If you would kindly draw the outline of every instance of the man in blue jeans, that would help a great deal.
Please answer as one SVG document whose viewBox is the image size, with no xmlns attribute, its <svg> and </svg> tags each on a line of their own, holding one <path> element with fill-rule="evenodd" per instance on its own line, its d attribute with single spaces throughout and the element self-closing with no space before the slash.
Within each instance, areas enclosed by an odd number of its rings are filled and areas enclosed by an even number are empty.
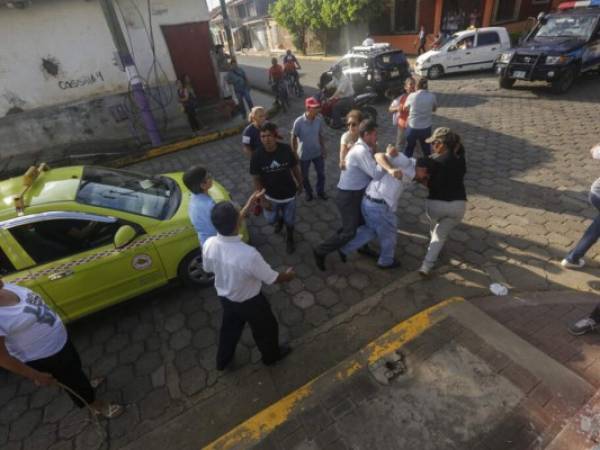
<svg viewBox="0 0 600 450">
<path fill-rule="evenodd" d="M 307 201 L 312 201 L 314 197 L 312 188 L 309 178 L 309 173 L 310 165 L 313 164 L 317 174 L 316 192 L 318 197 L 323 200 L 329 199 L 325 192 L 325 173 L 324 168 L 325 150 L 324 141 L 322 133 L 323 127 L 323 121 L 318 115 L 321 106 L 318 100 L 312 97 L 305 99 L 305 113 L 296 119 L 293 125 L 291 136 L 291 144 L 294 151 L 298 156 L 300 162 L 305 193 Z"/>
<path fill-rule="evenodd" d="M 239 108 L 242 118 L 246 119 L 246 108 L 244 105 L 244 101 L 245 101 L 249 110 L 253 108 L 253 102 L 250 94 L 250 90 L 247 78 L 244 70 L 240 67 L 238 65 L 236 60 L 232 58 L 230 68 L 226 77 L 227 82 L 232 85 L 237 99 Z"/>
<path fill-rule="evenodd" d="M 340 250 L 340 256 L 344 261 L 347 255 L 367 244 L 376 237 L 379 241 L 380 249 L 377 265 L 380 269 L 391 269 L 401 266 L 395 257 L 395 251 L 397 239 L 397 208 L 398 202 L 404 190 L 404 185 L 416 181 L 424 181 L 427 177 L 427 169 L 421 165 L 417 165 L 415 160 L 397 152 L 394 147 L 389 145 L 386 153 L 376 153 L 375 158 L 378 164 L 385 162 L 401 171 L 401 180 L 387 173 L 380 179 L 373 179 L 368 185 L 362 200 L 361 209 L 365 224 L 358 228 L 355 237 Z M 376 170 L 386 172 L 379 164 Z"/>
<path fill-rule="evenodd" d="M 437 101 L 435 95 L 428 91 L 428 80 L 425 78 L 420 78 L 417 83 L 417 90 L 409 95 L 406 100 L 402 109 L 409 112 L 408 121 L 408 127 L 406 133 L 406 146 L 403 153 L 408 157 L 412 157 L 417 141 L 419 143 L 424 156 L 429 156 L 431 152 L 430 144 L 425 141 L 432 135 L 432 122 L 433 114 L 437 108 Z"/>
<path fill-rule="evenodd" d="M 266 201 L 263 207 L 265 218 L 269 224 L 274 225 L 274 232 L 279 233 L 285 223 L 287 236 L 286 243 L 287 254 L 295 252 L 294 232 L 296 205 L 296 194 L 302 192 L 302 177 L 298 166 L 297 159 L 289 145 L 277 141 L 277 126 L 273 123 L 265 123 L 261 128 L 261 139 L 263 146 L 253 153 L 250 165 L 250 174 L 253 175 L 256 192 L 265 189 L 265 196 Z"/>
</svg>

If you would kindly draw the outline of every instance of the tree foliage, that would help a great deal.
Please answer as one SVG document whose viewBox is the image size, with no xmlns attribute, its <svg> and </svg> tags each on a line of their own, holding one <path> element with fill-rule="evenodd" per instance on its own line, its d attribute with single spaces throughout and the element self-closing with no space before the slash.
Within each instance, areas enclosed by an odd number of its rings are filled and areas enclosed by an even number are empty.
<svg viewBox="0 0 600 450">
<path fill-rule="evenodd" d="M 351 23 L 359 21 L 366 21 L 383 11 L 385 0 L 277 0 L 271 7 L 271 14 L 278 24 L 288 29 L 294 38 L 296 47 L 304 51 L 306 34 L 309 30 L 321 36 L 328 30 L 334 30 Z"/>
</svg>

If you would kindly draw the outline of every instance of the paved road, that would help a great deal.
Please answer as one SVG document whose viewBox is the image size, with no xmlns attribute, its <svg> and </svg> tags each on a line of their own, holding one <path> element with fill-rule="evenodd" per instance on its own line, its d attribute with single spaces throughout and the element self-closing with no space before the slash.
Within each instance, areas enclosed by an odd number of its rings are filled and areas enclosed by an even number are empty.
<svg viewBox="0 0 600 450">
<path fill-rule="evenodd" d="M 240 56 L 237 57 L 240 63 L 245 70 L 250 81 L 253 87 L 269 91 L 267 71 L 271 64 L 271 59 L 267 57 L 257 56 Z M 303 60 L 299 56 L 299 61 L 302 67 L 300 74 L 300 79 L 301 83 L 305 88 L 308 94 L 315 93 L 311 90 L 316 88 L 320 75 L 331 67 L 332 61 L 321 61 Z"/>
<path fill-rule="evenodd" d="M 434 125 L 450 126 L 462 135 L 467 150 L 469 207 L 464 224 L 454 231 L 445 249 L 442 264 L 450 264 L 453 270 L 428 282 L 414 281 L 404 293 L 412 311 L 421 308 L 455 292 L 467 297 L 490 281 L 478 271 L 508 280 L 514 290 L 555 290 L 567 287 L 594 289 L 600 255 L 598 246 L 588 254 L 592 266 L 582 276 L 561 270 L 557 263 L 596 213 L 586 203 L 586 192 L 598 173 L 598 166 L 589 159 L 588 150 L 600 137 L 597 113 L 600 102 L 600 80 L 597 75 L 580 80 L 570 93 L 557 98 L 542 85 L 500 92 L 493 76 L 454 77 L 430 83 L 440 102 Z M 220 306 L 213 290 L 193 290 L 171 286 L 76 323 L 69 328 L 86 367 L 93 376 L 106 375 L 108 380 L 99 395 L 126 403 L 127 413 L 107 426 L 111 448 L 117 448 L 163 424 L 219 390 L 231 389 L 230 378 L 218 375 L 214 367 L 217 331 L 221 318 Z M 393 271 L 379 271 L 369 259 L 353 255 L 345 265 L 332 256 L 328 261 L 328 272 L 319 272 L 312 262 L 311 247 L 338 228 L 338 218 L 332 201 L 298 202 L 298 251 L 287 256 L 282 236 L 274 235 L 261 217 L 250 220 L 251 240 L 274 267 L 295 266 L 299 278 L 285 287 L 275 286 L 265 290 L 280 321 L 282 339 L 300 339 L 399 278 L 417 270 L 424 254 L 428 228 L 424 208 L 425 190 L 414 185 L 400 202 L 399 215 L 401 232 L 396 253 L 404 267 Z M 82 413 L 74 411 L 68 399 L 53 389 L 37 389 L 29 382 L 0 372 L 0 446 L 4 449 L 79 449 L 100 448 L 98 434 Z M 135 170 L 153 173 L 184 169 L 194 163 L 205 163 L 240 203 L 251 190 L 248 162 L 240 151 L 239 137 L 235 137 L 136 165 Z M 327 191 L 333 194 L 338 175 L 336 155 L 340 132 L 327 130 L 330 155 L 327 161 Z M 236 357 L 236 365 L 246 367 L 259 357 L 249 332 L 245 332 Z M 392 142 L 395 133 L 388 120 L 381 120 L 380 143 Z M 287 127 L 302 108 L 297 100 L 295 111 L 275 119 Z M 315 369 L 308 360 L 302 371 L 290 370 L 286 376 L 291 380 Z M 467 279 L 459 271 L 466 267 L 474 268 Z M 320 363 L 327 367 L 329 353 L 322 353 Z M 394 321 L 394 317 L 382 313 L 377 320 Z M 379 105 L 382 119 L 387 105 Z"/>
</svg>

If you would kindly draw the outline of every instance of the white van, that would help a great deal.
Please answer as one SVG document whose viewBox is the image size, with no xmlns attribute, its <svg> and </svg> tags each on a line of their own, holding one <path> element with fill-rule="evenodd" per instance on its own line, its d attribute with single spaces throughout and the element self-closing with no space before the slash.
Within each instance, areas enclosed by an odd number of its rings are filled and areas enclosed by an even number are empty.
<svg viewBox="0 0 600 450">
<path fill-rule="evenodd" d="M 450 73 L 492 69 L 498 56 L 511 47 L 510 38 L 506 29 L 502 27 L 490 27 L 486 28 L 470 29 L 454 34 L 440 49 L 427 51 L 416 59 L 415 72 L 419 75 L 434 79 L 441 77 L 444 73 Z"/>
</svg>

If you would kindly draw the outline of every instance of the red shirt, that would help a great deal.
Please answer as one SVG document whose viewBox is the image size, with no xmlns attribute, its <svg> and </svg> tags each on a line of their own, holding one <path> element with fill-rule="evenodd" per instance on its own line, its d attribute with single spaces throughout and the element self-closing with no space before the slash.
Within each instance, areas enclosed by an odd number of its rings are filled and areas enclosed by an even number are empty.
<svg viewBox="0 0 600 450">
<path fill-rule="evenodd" d="M 409 95 L 405 93 L 400 97 L 399 106 L 398 123 L 398 127 L 401 128 L 406 129 L 408 125 L 409 110 L 403 111 L 402 109 Z"/>
<path fill-rule="evenodd" d="M 293 61 L 289 61 L 289 60 L 285 62 L 284 63 L 284 71 L 287 73 L 292 73 L 296 71 L 296 63 Z"/>
<path fill-rule="evenodd" d="M 278 81 L 282 79 L 283 75 L 283 69 L 281 65 L 278 64 L 274 66 L 271 66 L 268 72 L 269 74 L 270 79 L 274 81 Z"/>
</svg>

